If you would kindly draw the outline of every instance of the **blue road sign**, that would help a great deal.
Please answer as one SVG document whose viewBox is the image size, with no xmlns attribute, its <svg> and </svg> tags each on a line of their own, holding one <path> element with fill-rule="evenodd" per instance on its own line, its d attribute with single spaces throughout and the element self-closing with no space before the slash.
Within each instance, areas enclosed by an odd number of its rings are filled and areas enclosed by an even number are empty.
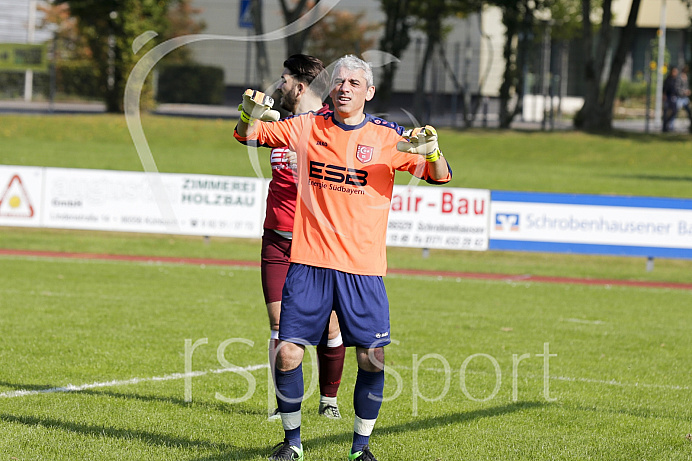
<svg viewBox="0 0 692 461">
<path fill-rule="evenodd" d="M 238 24 L 240 28 L 254 28 L 254 24 L 252 14 L 251 0 L 240 0 L 239 16 L 239 20 Z"/>
</svg>

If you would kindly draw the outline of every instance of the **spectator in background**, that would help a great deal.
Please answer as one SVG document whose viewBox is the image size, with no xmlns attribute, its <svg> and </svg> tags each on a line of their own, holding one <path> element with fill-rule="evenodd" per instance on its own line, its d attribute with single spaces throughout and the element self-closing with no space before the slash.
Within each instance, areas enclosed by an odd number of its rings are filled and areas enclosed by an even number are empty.
<svg viewBox="0 0 692 461">
<path fill-rule="evenodd" d="M 684 109 L 687 113 L 690 123 L 689 130 L 692 134 L 692 111 L 690 108 L 690 89 L 688 77 L 689 67 L 685 66 L 679 74 L 676 83 L 678 97 L 677 102 L 677 111 Z"/>
<path fill-rule="evenodd" d="M 678 109 L 677 103 L 678 97 L 678 68 L 674 66 L 670 68 L 670 69 L 668 74 L 663 83 L 663 89 L 662 93 L 663 101 L 663 110 L 662 131 L 667 132 L 672 131 L 674 127 L 674 122 Z"/>
</svg>

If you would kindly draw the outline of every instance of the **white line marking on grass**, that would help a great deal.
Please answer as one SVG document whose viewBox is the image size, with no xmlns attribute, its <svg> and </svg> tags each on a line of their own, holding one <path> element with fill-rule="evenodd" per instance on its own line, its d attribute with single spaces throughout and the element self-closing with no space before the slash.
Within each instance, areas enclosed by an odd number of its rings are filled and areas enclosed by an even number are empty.
<svg viewBox="0 0 692 461">
<path fill-rule="evenodd" d="M 585 324 L 600 325 L 606 323 L 600 320 L 589 320 L 573 318 L 568 318 L 566 319 L 562 319 L 566 322 Z"/>
<path fill-rule="evenodd" d="M 621 387 L 631 387 L 650 388 L 672 390 L 681 390 L 685 391 L 692 390 L 692 387 L 686 386 L 639 383 L 625 383 L 615 380 L 603 380 L 588 378 L 579 378 L 559 376 L 548 376 L 551 380 L 571 382 L 579 382 L 605 385 Z M 447 372 L 444 368 L 424 367 L 419 367 L 418 371 L 425 371 L 443 373 Z M 475 370 L 465 370 L 466 374 L 484 375 L 492 376 L 495 374 L 483 371 Z M 543 380 L 545 376 L 541 375 L 527 374 L 521 376 L 531 379 Z M 403 366 L 392 366 L 392 368 L 401 369 L 412 371 L 413 367 Z"/>
<path fill-rule="evenodd" d="M 44 394 L 77 392 L 91 389 L 132 385 L 147 382 L 158 382 L 205 376 L 209 374 L 217 374 L 242 371 L 253 371 L 268 368 L 268 363 L 256 365 L 252 365 L 245 367 L 234 367 L 186 373 L 175 373 L 157 377 L 133 378 L 126 380 L 117 380 L 85 384 L 77 386 L 70 384 L 66 386 L 37 390 L 26 390 L 22 389 L 0 393 L 0 398 L 12 398 Z M 603 380 L 588 378 L 579 378 L 560 376 L 549 376 L 551 380 L 571 382 L 578 382 L 623 387 L 634 387 L 690 391 L 692 388 L 688 386 L 639 383 L 625 383 L 615 380 Z M 420 367 L 419 370 L 444 373 L 445 369 L 428 367 Z M 466 374 L 491 375 L 483 371 L 467 370 Z M 544 379 L 543 375 L 524 375 L 531 379 Z M 403 366 L 391 367 L 411 371 L 413 367 Z"/>
<path fill-rule="evenodd" d="M 97 388 L 123 386 L 137 384 L 145 382 L 157 382 L 184 379 L 187 378 L 204 376 L 208 374 L 218 374 L 230 372 L 248 371 L 249 372 L 261 369 L 268 368 L 269 364 L 261 364 L 244 367 L 233 367 L 186 373 L 177 373 L 161 376 L 138 378 L 133 378 L 126 380 L 115 380 L 111 381 L 90 383 L 77 386 L 70 384 L 66 386 L 37 390 L 26 390 L 22 389 L 0 393 L 0 398 L 12 398 L 43 394 L 77 392 Z"/>
<path fill-rule="evenodd" d="M 102 259 L 96 258 L 73 258 L 45 256 L 33 256 L 29 255 L 25 256 L 6 255 L 2 255 L 3 259 L 18 261 L 44 262 L 59 263 L 94 264 L 136 265 L 146 267 L 162 267 L 166 266 L 179 267 L 195 267 L 203 269 L 211 268 L 209 269 L 222 268 L 235 270 L 260 271 L 260 265 L 254 266 L 240 264 L 236 265 L 197 264 L 185 262 L 184 257 L 179 260 L 157 260 L 153 259 L 149 260 L 108 259 L 106 256 Z"/>
<path fill-rule="evenodd" d="M 688 390 L 692 389 L 688 386 L 651 384 L 635 382 L 637 383 L 625 383 L 614 380 L 602 380 L 587 378 L 577 378 L 557 376 L 550 376 L 550 379 L 562 381 L 591 383 L 596 384 L 602 384 L 623 387 L 633 387 L 652 388 L 674 390 Z M 534 378 L 543 378 L 538 376 L 531 376 Z"/>
</svg>

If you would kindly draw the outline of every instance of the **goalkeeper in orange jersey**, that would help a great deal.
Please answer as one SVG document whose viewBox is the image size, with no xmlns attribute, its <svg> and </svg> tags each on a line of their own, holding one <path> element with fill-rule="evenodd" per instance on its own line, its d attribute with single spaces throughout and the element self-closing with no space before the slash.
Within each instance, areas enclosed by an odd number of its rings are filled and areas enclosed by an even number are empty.
<svg viewBox="0 0 692 461">
<path fill-rule="evenodd" d="M 269 343 L 269 365 L 274 370 L 276 346 L 278 339 L 282 292 L 289 266 L 297 191 L 295 165 L 291 160 L 293 154 L 287 146 L 273 147 L 270 156 L 272 176 L 268 189 L 261 254 L 261 279 L 271 332 Z M 322 103 L 322 94 L 328 84 L 328 77 L 321 61 L 315 57 L 297 53 L 285 60 L 280 82 L 277 89 L 281 97 L 279 104 L 285 110 L 293 114 L 312 112 L 319 114 L 329 111 L 329 106 Z M 345 351 L 336 316 L 332 311 L 328 336 L 325 343 L 317 345 L 320 393 L 319 414 L 335 420 L 341 418 L 337 402 L 337 393 L 341 380 Z M 278 113 L 267 113 L 264 118 L 271 119 L 278 118 Z M 269 419 L 279 418 L 278 408 Z"/>
<path fill-rule="evenodd" d="M 435 128 L 428 126 L 405 132 L 402 127 L 364 112 L 365 103 L 373 98 L 375 92 L 372 71 L 368 63 L 350 55 L 337 60 L 331 79 L 330 94 L 335 111 L 318 114 L 311 112 L 275 122 L 259 121 L 271 108 L 270 98 L 249 89 L 243 97 L 242 114 L 234 135 L 241 142 L 267 146 L 287 146 L 297 154 L 298 197 L 293 232 L 291 262 L 282 296 L 278 351 L 275 373 L 277 397 L 285 435 L 284 441 L 276 446 L 270 460 L 304 460 L 301 438 L 301 405 L 304 389 L 302 366 L 305 345 L 318 344 L 327 336 L 330 313 L 333 309 L 338 316 L 344 345 L 356 348 L 358 371 L 354 392 L 355 422 L 349 461 L 376 461 L 368 443 L 381 407 L 384 385 L 384 346 L 390 343 L 389 306 L 382 277 L 386 274 L 386 231 L 395 171 L 406 171 L 432 184 L 442 184 L 451 180 L 451 169 L 439 149 Z"/>
</svg>

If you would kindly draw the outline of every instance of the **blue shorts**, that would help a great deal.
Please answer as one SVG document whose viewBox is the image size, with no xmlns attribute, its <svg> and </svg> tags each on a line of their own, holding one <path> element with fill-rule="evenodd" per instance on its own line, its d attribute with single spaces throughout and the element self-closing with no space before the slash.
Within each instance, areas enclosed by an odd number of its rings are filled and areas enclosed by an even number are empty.
<svg viewBox="0 0 692 461">
<path fill-rule="evenodd" d="M 317 345 L 326 342 L 331 311 L 335 311 L 338 317 L 344 346 L 358 346 L 368 348 L 380 347 L 390 343 L 389 305 L 382 277 L 351 274 L 331 269 L 291 263 L 283 289 L 280 319 L 279 338 L 292 343 Z"/>
</svg>

